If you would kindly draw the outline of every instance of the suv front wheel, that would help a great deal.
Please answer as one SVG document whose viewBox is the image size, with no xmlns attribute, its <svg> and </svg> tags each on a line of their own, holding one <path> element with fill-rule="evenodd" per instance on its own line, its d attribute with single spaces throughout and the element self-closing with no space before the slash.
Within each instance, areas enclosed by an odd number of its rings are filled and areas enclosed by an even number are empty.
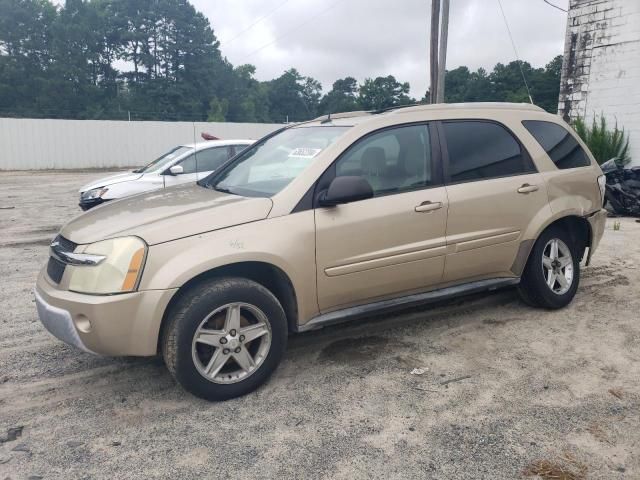
<svg viewBox="0 0 640 480">
<path fill-rule="evenodd" d="M 287 340 L 287 321 L 282 307 L 274 295 L 262 285 L 244 278 L 223 278 L 194 286 L 182 296 L 171 311 L 163 334 L 162 351 L 166 365 L 171 373 L 184 388 L 197 396 L 210 400 L 225 400 L 249 393 L 265 382 L 278 365 L 285 351 Z"/>
<path fill-rule="evenodd" d="M 534 245 L 526 266 L 518 289 L 521 297 L 528 305 L 552 309 L 562 308 L 571 302 L 578 288 L 580 273 L 579 253 L 569 234 L 563 229 L 559 227 L 551 227 L 542 233 Z"/>
</svg>

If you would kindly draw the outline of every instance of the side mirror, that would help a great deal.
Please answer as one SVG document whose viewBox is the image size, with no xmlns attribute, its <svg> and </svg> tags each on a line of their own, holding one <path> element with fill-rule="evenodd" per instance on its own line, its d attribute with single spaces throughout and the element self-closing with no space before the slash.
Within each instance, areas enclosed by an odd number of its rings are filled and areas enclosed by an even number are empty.
<svg viewBox="0 0 640 480">
<path fill-rule="evenodd" d="M 330 184 L 328 189 L 319 199 L 320 206 L 328 207 L 351 202 L 372 198 L 373 196 L 373 189 L 367 180 L 359 176 L 340 176 L 335 178 Z"/>
<path fill-rule="evenodd" d="M 170 175 L 178 175 L 183 173 L 184 172 L 184 168 L 180 165 L 173 165 L 168 170 Z"/>
</svg>

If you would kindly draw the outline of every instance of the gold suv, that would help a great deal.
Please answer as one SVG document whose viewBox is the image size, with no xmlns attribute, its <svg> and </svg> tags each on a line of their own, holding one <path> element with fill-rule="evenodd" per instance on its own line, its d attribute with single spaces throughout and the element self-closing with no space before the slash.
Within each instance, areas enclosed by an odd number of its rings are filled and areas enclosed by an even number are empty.
<svg viewBox="0 0 640 480">
<path fill-rule="evenodd" d="M 604 176 L 584 144 L 560 118 L 533 106 L 510 104 L 463 104 L 404 107 L 382 112 L 354 112 L 332 115 L 285 127 L 255 143 L 199 183 L 142 194 L 100 206 L 66 224 L 51 245 L 51 258 L 37 280 L 36 299 L 41 322 L 54 336 L 85 351 L 106 355 L 149 356 L 161 353 L 171 374 L 189 391 L 205 399 L 223 400 L 250 392 L 264 382 L 282 360 L 289 334 L 454 296 L 516 285 L 525 303 L 544 308 L 560 308 L 570 303 L 578 288 L 581 260 L 588 263 L 603 233 L 605 221 L 603 206 Z"/>
</svg>

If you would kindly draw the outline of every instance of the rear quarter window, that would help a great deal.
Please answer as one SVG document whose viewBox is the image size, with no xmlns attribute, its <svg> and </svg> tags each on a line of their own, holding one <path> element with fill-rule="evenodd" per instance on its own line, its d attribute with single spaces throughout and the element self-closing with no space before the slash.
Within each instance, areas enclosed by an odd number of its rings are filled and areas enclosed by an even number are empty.
<svg viewBox="0 0 640 480">
<path fill-rule="evenodd" d="M 532 120 L 524 120 L 523 125 L 536 140 L 559 169 L 566 169 L 589 166 L 591 163 L 586 153 L 571 133 L 566 129 L 560 125 L 551 122 Z"/>
</svg>

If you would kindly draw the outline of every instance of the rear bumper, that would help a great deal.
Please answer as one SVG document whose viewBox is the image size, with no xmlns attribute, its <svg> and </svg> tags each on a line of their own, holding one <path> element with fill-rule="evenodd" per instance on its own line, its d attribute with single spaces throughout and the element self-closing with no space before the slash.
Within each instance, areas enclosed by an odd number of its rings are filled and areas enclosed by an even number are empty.
<svg viewBox="0 0 640 480">
<path fill-rule="evenodd" d="M 606 209 L 601 209 L 585 217 L 591 226 L 591 241 L 588 255 L 586 263 L 588 265 L 594 252 L 595 252 L 599 244 L 604 233 L 606 223 L 607 213 Z"/>
<path fill-rule="evenodd" d="M 160 327 L 165 310 L 171 298 L 178 289 L 142 291 L 115 295 L 88 295 L 62 290 L 51 284 L 44 269 L 38 277 L 35 291 L 36 303 L 41 323 L 53 335 L 64 342 L 91 353 L 113 356 L 151 356 L 156 354 Z"/>
</svg>

